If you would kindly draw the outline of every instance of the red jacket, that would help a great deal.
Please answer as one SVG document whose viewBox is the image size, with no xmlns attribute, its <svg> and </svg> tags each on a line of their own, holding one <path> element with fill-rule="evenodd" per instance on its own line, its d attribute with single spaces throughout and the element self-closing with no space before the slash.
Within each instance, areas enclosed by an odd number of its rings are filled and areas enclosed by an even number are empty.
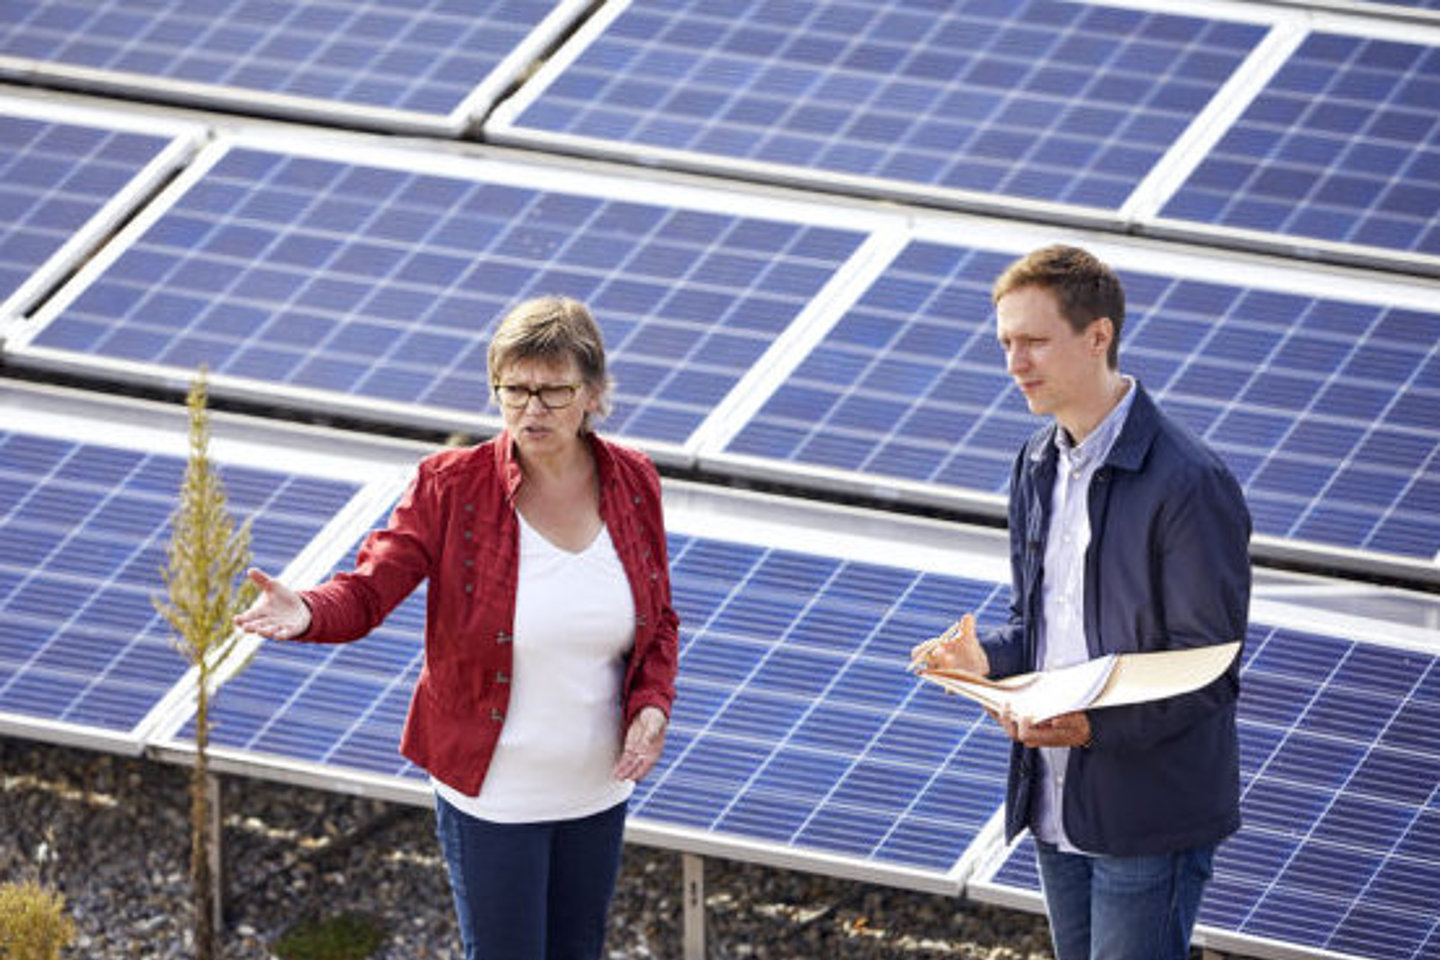
<svg viewBox="0 0 1440 960">
<path fill-rule="evenodd" d="M 356 567 L 303 594 L 312 612 L 312 626 L 301 639 L 314 642 L 349 642 L 367 635 L 428 576 L 424 664 L 412 699 L 400 746 L 403 755 L 444 782 L 470 795 L 478 793 L 500 734 L 509 703 L 519 538 L 515 497 L 523 479 L 509 434 L 470 448 L 443 451 L 426 458 L 383 529 L 370 533 L 359 552 Z M 590 434 L 599 477 L 600 511 L 631 585 L 636 615 L 635 636 L 624 679 L 622 713 L 626 726 L 643 707 L 655 706 L 669 714 L 675 691 L 678 650 L 678 618 L 672 608 L 659 477 L 652 463 L 643 455 Z"/>
</svg>

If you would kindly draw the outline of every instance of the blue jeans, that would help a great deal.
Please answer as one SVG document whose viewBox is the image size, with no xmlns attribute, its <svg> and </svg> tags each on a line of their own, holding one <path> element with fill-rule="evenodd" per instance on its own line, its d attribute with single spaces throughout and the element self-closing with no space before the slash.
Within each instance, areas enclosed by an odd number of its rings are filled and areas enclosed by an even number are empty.
<svg viewBox="0 0 1440 960">
<path fill-rule="evenodd" d="M 466 960 L 594 960 L 601 956 L 607 925 L 607 916 L 620 865 L 627 803 L 623 802 L 608 810 L 578 819 L 517 824 L 488 822 L 459 811 L 437 795 L 436 802 L 437 837 L 448 868 Z"/>
<path fill-rule="evenodd" d="M 1130 857 L 1091 856 L 1061 852 L 1056 846 L 1036 840 L 1037 862 L 1057 960 L 1188 960 L 1189 944 L 1205 885 L 1211 875 L 1216 843 L 1165 855 Z"/>
</svg>

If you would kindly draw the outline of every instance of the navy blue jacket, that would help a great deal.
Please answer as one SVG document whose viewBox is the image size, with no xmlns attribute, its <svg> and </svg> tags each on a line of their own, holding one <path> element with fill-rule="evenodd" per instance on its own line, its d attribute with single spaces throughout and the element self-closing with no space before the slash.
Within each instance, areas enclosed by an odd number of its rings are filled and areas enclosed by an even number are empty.
<svg viewBox="0 0 1440 960">
<path fill-rule="evenodd" d="M 1084 624 L 1090 655 L 1185 648 L 1245 638 L 1251 578 L 1248 550 L 1250 516 L 1237 482 L 1217 456 L 1179 424 L 1164 415 L 1140 385 L 1122 430 L 1090 485 L 1088 505 L 1092 534 L 1085 560 Z M 1069 751 L 1062 815 L 1067 837 L 1083 851 L 1114 856 L 1153 855 L 1217 841 L 1239 828 L 1239 765 L 1236 711 L 1239 688 L 1239 658 L 1226 674 L 1200 691 L 1150 703 L 1091 710 L 1092 746 Z M 1009 513 L 1013 596 L 1008 624 L 981 633 L 993 677 L 1004 677 L 1037 668 L 1037 627 L 1041 620 L 1043 566 L 1057 459 L 1054 422 L 1032 436 L 1013 464 Z M 1005 825 L 1010 839 L 1027 826 L 1040 764 L 1037 750 L 1012 744 Z"/>
</svg>

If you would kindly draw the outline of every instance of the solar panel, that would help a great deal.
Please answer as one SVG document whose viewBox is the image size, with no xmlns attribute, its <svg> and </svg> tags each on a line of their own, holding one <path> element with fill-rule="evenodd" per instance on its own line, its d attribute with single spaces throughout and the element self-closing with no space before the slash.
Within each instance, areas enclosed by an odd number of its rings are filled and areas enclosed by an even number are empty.
<svg viewBox="0 0 1440 960">
<path fill-rule="evenodd" d="M 767 176 L 983 199 L 1002 197 L 1116 211 L 1266 34 L 1263 24 L 1098 4 L 1038 2 L 1004 4 L 975 0 L 942 5 L 916 0 L 789 5 L 746 0 L 722 8 L 679 0 L 632 0 L 605 5 L 558 55 L 485 123 L 485 133 L 497 140 Z"/>
<path fill-rule="evenodd" d="M 998 588 L 991 584 L 771 547 L 736 545 L 692 537 L 671 539 L 677 609 L 686 628 L 680 663 L 681 686 L 663 767 L 641 784 L 630 810 L 634 818 L 793 848 L 947 875 L 990 820 L 1003 796 L 1007 743 L 981 711 L 963 708 L 919 686 L 902 668 L 911 645 L 952 620 L 954 610 L 994 605 Z"/>
<path fill-rule="evenodd" d="M 320 141 L 294 149 L 246 139 L 224 143 L 187 170 L 185 179 L 6 345 L 17 359 L 144 379 L 204 362 L 213 373 L 213 391 L 311 407 L 323 403 L 407 423 L 470 430 L 488 406 L 485 351 L 494 322 L 520 298 L 563 292 L 589 302 L 602 327 L 618 385 L 608 431 L 658 443 L 681 444 L 857 253 L 876 217 L 707 191 L 605 179 L 573 170 L 474 162 L 412 150 L 370 150 L 365 161 L 334 159 L 342 147 Z"/>
<path fill-rule="evenodd" d="M 1167 409 L 1207 440 L 1224 458 L 1245 489 L 1258 533 L 1277 540 L 1346 548 L 1428 562 L 1440 549 L 1440 367 L 1436 354 L 1440 319 L 1423 287 L 1406 296 L 1396 288 L 1212 261 L 1166 261 L 1160 252 L 1090 245 L 1116 266 L 1127 288 L 1127 323 L 1122 335 L 1121 370 L 1137 376 Z M 950 234 L 920 232 L 856 298 L 787 378 L 729 438 L 715 438 L 718 466 L 729 454 L 756 463 L 783 463 L 857 474 L 866 488 L 883 478 L 903 492 L 970 491 L 1001 501 L 1014 454 L 1039 423 L 1011 383 L 994 337 L 989 285 L 1015 254 L 965 245 L 949 238 L 973 232 L 962 228 Z"/>
<path fill-rule="evenodd" d="M 1440 33 L 1427 43 L 1326 31 L 1309 35 L 1161 210 L 1162 217 L 1349 245 L 1375 247 L 1429 257 L 1440 256 Z"/>
<path fill-rule="evenodd" d="M 1435 784 L 1440 781 L 1440 755 L 1429 732 L 1440 713 L 1440 666 L 1434 652 L 1383 646 L 1281 628 L 1252 626 L 1246 649 L 1239 722 L 1242 752 L 1242 830 L 1222 845 L 1199 917 L 1199 938 L 1208 946 L 1259 956 L 1276 955 L 1275 941 L 1327 956 L 1395 960 L 1437 956 L 1440 916 L 1432 894 L 1440 880 L 1440 810 L 1436 807 Z M 991 871 L 980 872 L 971 894 L 1010 903 L 1039 902 L 1032 847 L 1026 840 Z"/>
<path fill-rule="evenodd" d="M 185 422 L 172 420 L 175 441 L 133 430 L 133 419 L 151 414 L 122 406 L 90 408 L 94 422 L 68 428 L 34 416 L 8 387 L 3 396 L 7 426 L 0 434 L 0 727 L 44 739 L 125 744 L 136 750 L 142 723 L 187 671 L 187 661 L 174 649 L 172 632 L 151 603 L 165 592 L 160 576 L 185 464 Z M 236 522 L 251 518 L 256 525 L 251 546 L 257 564 L 282 569 L 358 490 L 354 482 L 215 456 Z M 69 401 L 55 395 L 37 394 L 49 408 Z"/>
<path fill-rule="evenodd" d="M 413 0 L 409 2 L 322 0 L 292 5 L 252 0 L 240 4 L 221 0 L 48 0 L 44 3 L 12 4 L 0 23 L 0 75 L 20 76 L 27 82 L 99 89 L 306 119 L 444 134 L 461 133 L 587 6 L 582 0 Z"/>
<path fill-rule="evenodd" d="M 83 256 L 191 152 L 200 128 L 156 120 L 142 125 L 124 115 L 0 97 L 0 320 L 24 311 Z"/>
</svg>

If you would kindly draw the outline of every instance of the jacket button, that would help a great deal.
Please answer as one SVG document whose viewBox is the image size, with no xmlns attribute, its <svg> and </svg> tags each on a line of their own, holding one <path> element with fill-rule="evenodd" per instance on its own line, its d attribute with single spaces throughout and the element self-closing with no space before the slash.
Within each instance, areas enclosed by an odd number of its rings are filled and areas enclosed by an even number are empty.
<svg viewBox="0 0 1440 960">
<path fill-rule="evenodd" d="M 473 503 L 466 503 L 463 507 L 464 512 L 469 513 L 473 513 L 475 509 Z"/>
<path fill-rule="evenodd" d="M 508 684 L 510 679 L 508 675 L 502 671 L 497 671 L 495 679 L 498 684 Z"/>
<path fill-rule="evenodd" d="M 502 632 L 496 635 L 496 644 L 505 644 L 511 642 L 511 636 L 507 633 Z"/>
<path fill-rule="evenodd" d="M 491 720 L 498 722 L 503 720 L 503 715 L 500 710 L 492 708 L 490 715 Z"/>
<path fill-rule="evenodd" d="M 465 530 L 462 535 L 464 539 L 468 541 L 472 539 L 472 532 L 469 530 Z"/>
<path fill-rule="evenodd" d="M 466 594 L 472 594 L 475 586 L 471 583 L 466 583 L 463 589 Z"/>
</svg>

